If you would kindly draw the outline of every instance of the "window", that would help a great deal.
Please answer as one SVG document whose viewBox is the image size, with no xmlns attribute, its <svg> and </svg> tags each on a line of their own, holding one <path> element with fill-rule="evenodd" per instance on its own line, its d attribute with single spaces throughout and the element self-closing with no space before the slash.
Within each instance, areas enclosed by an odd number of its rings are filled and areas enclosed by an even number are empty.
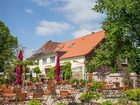
<svg viewBox="0 0 140 105">
<path fill-rule="evenodd" d="M 51 57 L 50 58 L 50 63 L 54 63 L 55 61 L 55 56 Z"/>
<path fill-rule="evenodd" d="M 43 58 L 42 63 L 42 64 L 46 64 L 47 59 L 45 58 Z"/>
</svg>

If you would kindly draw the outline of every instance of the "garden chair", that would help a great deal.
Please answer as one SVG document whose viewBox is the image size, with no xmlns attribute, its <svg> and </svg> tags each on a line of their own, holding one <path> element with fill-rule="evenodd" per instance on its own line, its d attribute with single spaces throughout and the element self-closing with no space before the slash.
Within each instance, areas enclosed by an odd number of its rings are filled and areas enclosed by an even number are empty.
<svg viewBox="0 0 140 105">
<path fill-rule="evenodd" d="M 27 93 L 19 93 L 18 92 L 17 97 L 13 98 L 15 99 L 9 100 L 9 105 L 15 105 L 17 100 L 17 104 L 20 105 L 26 105 L 27 100 L 28 102 Z M 17 98 L 17 99 L 16 100 L 16 98 Z"/>
<path fill-rule="evenodd" d="M 33 94 L 33 98 L 38 100 L 41 101 L 43 100 L 42 97 L 43 99 L 42 95 L 43 97 L 43 92 L 34 92 Z"/>
<path fill-rule="evenodd" d="M 17 87 L 14 87 L 13 90 L 14 93 L 17 93 L 15 92 L 20 93 L 21 92 L 21 88 Z"/>
<path fill-rule="evenodd" d="M 2 93 L 13 93 L 13 89 L 8 88 L 4 88 L 3 90 L 2 88 Z"/>
</svg>

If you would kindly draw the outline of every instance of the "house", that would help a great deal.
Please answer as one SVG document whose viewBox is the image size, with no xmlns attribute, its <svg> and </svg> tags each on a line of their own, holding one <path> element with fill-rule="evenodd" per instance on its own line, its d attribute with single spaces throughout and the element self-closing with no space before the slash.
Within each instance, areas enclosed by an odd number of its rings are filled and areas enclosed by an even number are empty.
<svg viewBox="0 0 140 105">
<path fill-rule="evenodd" d="M 85 79 L 86 67 L 85 62 L 90 60 L 94 54 L 94 50 L 104 38 L 105 37 L 105 33 L 104 31 L 101 31 L 97 32 L 92 32 L 91 34 L 75 39 L 65 42 L 61 43 L 57 42 L 49 41 L 46 43 L 29 58 L 30 59 L 35 61 L 39 63 L 39 65 L 38 65 L 42 72 L 42 74 L 46 74 L 49 70 L 49 68 L 54 67 L 56 62 L 56 55 L 59 54 L 60 56 L 60 65 L 63 66 L 64 62 L 71 62 L 72 74 L 74 78 L 81 79 Z M 31 69 L 33 68 L 32 66 Z"/>
</svg>

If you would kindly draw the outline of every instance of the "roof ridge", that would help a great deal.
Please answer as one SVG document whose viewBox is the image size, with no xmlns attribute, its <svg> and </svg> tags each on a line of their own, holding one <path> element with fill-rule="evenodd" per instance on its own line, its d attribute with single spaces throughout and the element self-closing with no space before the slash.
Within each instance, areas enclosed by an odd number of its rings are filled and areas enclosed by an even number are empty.
<svg viewBox="0 0 140 105">
<path fill-rule="evenodd" d="M 60 43 L 61 44 L 62 44 L 72 41 L 79 39 L 81 39 L 88 36 L 99 33 L 100 32 L 104 31 L 105 30 L 101 30 L 96 32 L 93 33 L 93 32 L 89 34 L 83 36 L 73 39 Z"/>
</svg>

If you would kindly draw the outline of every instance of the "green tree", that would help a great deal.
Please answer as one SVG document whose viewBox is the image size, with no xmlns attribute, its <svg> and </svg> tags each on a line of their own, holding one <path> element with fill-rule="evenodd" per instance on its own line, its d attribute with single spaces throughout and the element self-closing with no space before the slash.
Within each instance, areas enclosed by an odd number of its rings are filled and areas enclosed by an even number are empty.
<svg viewBox="0 0 140 105">
<path fill-rule="evenodd" d="M 48 76 L 50 80 L 54 80 L 55 78 L 55 67 L 51 67 L 48 73 Z"/>
<path fill-rule="evenodd" d="M 5 66 L 8 65 L 10 66 L 11 65 L 10 63 L 13 58 L 15 58 L 15 54 L 16 50 L 14 50 L 18 47 L 18 43 L 17 38 L 13 36 L 10 32 L 9 28 L 1 21 L 0 22 L 0 72 L 3 71 L 4 71 Z"/>
<path fill-rule="evenodd" d="M 38 74 L 41 73 L 41 72 L 39 67 L 35 67 L 33 70 L 35 74 L 36 72 L 37 77 L 36 75 L 38 82 L 39 80 Z"/>
<path fill-rule="evenodd" d="M 123 60 L 126 58 L 127 58 L 129 62 L 128 69 L 131 70 L 136 71 L 138 74 L 140 71 L 140 62 L 137 62 L 136 58 L 138 59 L 140 58 L 139 53 L 140 55 L 140 48 L 139 50 L 140 42 L 140 14 L 139 16 L 140 10 L 140 4 L 139 6 L 140 0 L 97 0 L 96 3 L 95 7 L 92 9 L 98 12 L 106 14 L 106 18 L 105 19 L 102 23 L 102 27 L 105 31 L 106 37 L 105 35 L 105 39 L 101 44 L 99 48 L 95 50 L 96 55 L 94 59 L 92 61 L 93 66 L 94 64 L 95 69 L 98 68 L 100 68 L 104 66 L 108 66 L 112 67 L 112 70 L 115 71 L 117 70 L 117 61 L 121 62 Z"/>
<path fill-rule="evenodd" d="M 88 63 L 86 66 L 87 68 L 88 76 L 88 80 L 91 81 L 92 81 L 93 77 L 92 73 L 94 72 L 94 65 L 93 67 L 92 63 Z"/>
<path fill-rule="evenodd" d="M 21 60 L 17 59 L 16 59 L 12 61 L 12 65 L 13 63 L 16 68 L 16 65 L 21 64 L 23 68 L 24 76 L 25 81 L 27 78 L 27 77 L 26 73 L 30 71 L 27 70 L 29 70 L 28 66 L 37 65 L 39 65 L 37 63 L 30 60 L 19 61 Z"/>
<path fill-rule="evenodd" d="M 71 64 L 70 62 L 66 62 L 63 64 L 65 64 L 63 68 L 64 70 L 64 76 L 65 80 L 67 80 L 71 79 L 72 75 Z"/>
</svg>

